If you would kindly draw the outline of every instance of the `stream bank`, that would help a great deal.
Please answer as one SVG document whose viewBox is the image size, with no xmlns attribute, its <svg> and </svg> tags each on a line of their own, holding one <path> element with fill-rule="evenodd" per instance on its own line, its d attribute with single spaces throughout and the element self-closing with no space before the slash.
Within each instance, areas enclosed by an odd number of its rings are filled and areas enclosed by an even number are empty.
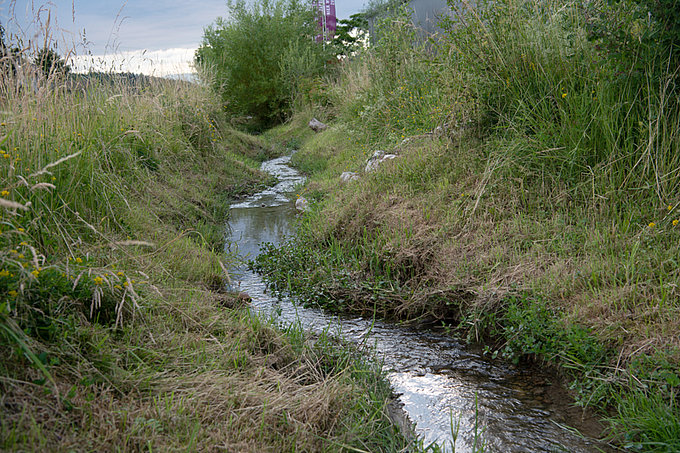
<svg viewBox="0 0 680 453">
<path fill-rule="evenodd" d="M 445 449 L 454 444 L 457 452 L 474 451 L 482 445 L 489 451 L 558 451 L 589 452 L 604 447 L 596 441 L 577 432 L 576 427 L 591 435 L 599 435 L 601 427 L 596 420 L 572 405 L 570 396 L 556 382 L 555 377 L 534 368 L 517 367 L 501 360 L 492 360 L 454 338 L 432 330 L 414 329 L 376 319 L 337 314 L 311 307 L 303 307 L 293 298 L 273 295 L 259 274 L 243 266 L 232 277 L 233 289 L 247 292 L 252 299 L 252 307 L 284 327 L 293 324 L 316 333 L 329 333 L 353 344 L 379 360 L 394 391 L 424 444 L 435 443 Z M 245 261 L 257 257 L 264 243 L 279 245 L 294 232 L 296 213 L 292 202 L 293 192 L 305 179 L 288 165 L 290 157 L 282 157 L 262 164 L 262 169 L 275 175 L 280 180 L 277 185 L 231 206 L 228 239 L 238 247 L 238 253 Z"/>
</svg>

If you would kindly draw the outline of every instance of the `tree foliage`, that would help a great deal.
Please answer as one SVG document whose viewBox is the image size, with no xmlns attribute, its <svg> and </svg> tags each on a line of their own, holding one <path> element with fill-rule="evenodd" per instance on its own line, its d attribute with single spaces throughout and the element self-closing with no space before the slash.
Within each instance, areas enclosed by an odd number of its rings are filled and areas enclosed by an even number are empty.
<svg viewBox="0 0 680 453">
<path fill-rule="evenodd" d="M 17 46 L 11 47 L 5 41 L 5 30 L 1 23 L 0 25 L 0 74 L 5 75 L 16 74 L 16 66 L 21 59 L 21 51 Z"/>
<path fill-rule="evenodd" d="M 333 40 L 333 44 L 336 48 L 339 55 L 346 55 L 348 56 L 353 54 L 363 47 L 364 43 L 368 38 L 368 21 L 363 13 L 352 14 L 348 19 L 339 20 Z"/>
<path fill-rule="evenodd" d="M 62 76 L 68 74 L 70 71 L 70 67 L 54 49 L 44 48 L 37 52 L 35 59 L 35 63 L 43 73 L 46 79 L 52 76 Z"/>
<path fill-rule="evenodd" d="M 242 0 L 228 3 L 228 18 L 220 18 L 205 30 L 202 44 L 196 53 L 195 60 L 200 71 L 210 76 L 214 88 L 222 95 L 228 113 L 253 116 L 261 126 L 268 126 L 284 119 L 288 113 L 300 79 L 317 76 L 322 73 L 328 52 L 313 39 L 318 33 L 315 12 L 308 3 L 302 3 L 297 0 L 256 0 L 251 6 Z"/>
</svg>

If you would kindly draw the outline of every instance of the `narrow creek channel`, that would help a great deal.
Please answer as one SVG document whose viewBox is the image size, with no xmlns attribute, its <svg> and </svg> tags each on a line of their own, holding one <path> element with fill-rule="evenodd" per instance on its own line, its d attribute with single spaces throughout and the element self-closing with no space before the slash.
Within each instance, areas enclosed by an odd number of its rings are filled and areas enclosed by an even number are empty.
<svg viewBox="0 0 680 453">
<path fill-rule="evenodd" d="M 474 452 L 483 444 L 486 452 L 598 452 L 603 446 L 579 432 L 597 435 L 600 429 L 597 421 L 584 415 L 582 409 L 571 406 L 568 393 L 553 383 L 554 377 L 536 368 L 514 367 L 501 360 L 491 360 L 470 346 L 435 331 L 410 329 L 396 324 L 334 314 L 317 309 L 304 308 L 285 298 L 280 299 L 269 294 L 260 276 L 243 266 L 233 274 L 234 289 L 247 292 L 251 296 L 253 309 L 276 318 L 280 326 L 298 322 L 306 329 L 315 332 L 326 331 L 350 341 L 369 345 L 373 347 L 408 418 L 415 426 L 415 433 L 424 439 L 425 445 L 435 442 L 450 451 L 454 439 L 451 427 L 458 427 L 455 452 Z M 290 155 L 264 162 L 261 169 L 277 176 L 278 184 L 231 206 L 227 239 L 238 248 L 238 254 L 245 259 L 253 259 L 259 253 L 261 243 L 279 243 L 293 231 L 296 212 L 291 197 L 296 186 L 304 182 L 304 177 L 288 165 Z"/>
</svg>

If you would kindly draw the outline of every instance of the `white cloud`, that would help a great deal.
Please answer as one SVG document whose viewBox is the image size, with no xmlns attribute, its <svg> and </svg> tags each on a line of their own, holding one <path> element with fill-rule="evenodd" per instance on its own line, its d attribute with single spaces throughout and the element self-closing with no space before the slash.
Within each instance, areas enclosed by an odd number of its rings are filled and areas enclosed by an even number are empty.
<svg viewBox="0 0 680 453">
<path fill-rule="evenodd" d="M 107 55 L 80 55 L 73 57 L 70 63 L 73 71 L 82 73 L 90 71 L 113 72 L 125 72 L 138 73 L 162 77 L 169 75 L 190 73 L 194 72 L 193 59 L 196 48 L 175 48 L 149 51 L 143 50 L 126 51 Z"/>
</svg>

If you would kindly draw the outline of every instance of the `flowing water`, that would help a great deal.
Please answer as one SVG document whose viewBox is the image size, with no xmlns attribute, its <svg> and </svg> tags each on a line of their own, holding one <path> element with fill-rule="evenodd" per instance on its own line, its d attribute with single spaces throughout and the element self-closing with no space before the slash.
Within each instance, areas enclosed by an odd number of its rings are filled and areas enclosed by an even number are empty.
<svg viewBox="0 0 680 453">
<path fill-rule="evenodd" d="M 455 452 L 477 451 L 475 447 L 484 446 L 486 452 L 535 452 L 552 451 L 587 452 L 598 451 L 603 446 L 576 431 L 598 434 L 600 428 L 595 420 L 586 416 L 581 409 L 571 407 L 568 394 L 553 382 L 554 377 L 535 368 L 518 368 L 500 360 L 491 360 L 469 346 L 436 331 L 413 329 L 382 321 L 332 314 L 319 309 L 304 308 L 285 298 L 279 299 L 268 293 L 261 277 L 244 267 L 232 276 L 234 288 L 247 292 L 252 298 L 252 306 L 257 310 L 273 317 L 282 325 L 298 322 L 307 330 L 329 332 L 358 343 L 367 344 L 373 347 L 408 418 L 415 426 L 415 431 L 427 444 L 434 442 L 450 450 L 456 433 Z M 263 242 L 279 243 L 293 231 L 295 214 L 293 190 L 305 180 L 299 173 L 287 165 L 290 160 L 288 156 L 265 162 L 261 169 L 276 176 L 280 182 L 275 186 L 231 206 L 228 239 L 234 243 L 242 257 L 252 260 L 258 253 Z"/>
</svg>

